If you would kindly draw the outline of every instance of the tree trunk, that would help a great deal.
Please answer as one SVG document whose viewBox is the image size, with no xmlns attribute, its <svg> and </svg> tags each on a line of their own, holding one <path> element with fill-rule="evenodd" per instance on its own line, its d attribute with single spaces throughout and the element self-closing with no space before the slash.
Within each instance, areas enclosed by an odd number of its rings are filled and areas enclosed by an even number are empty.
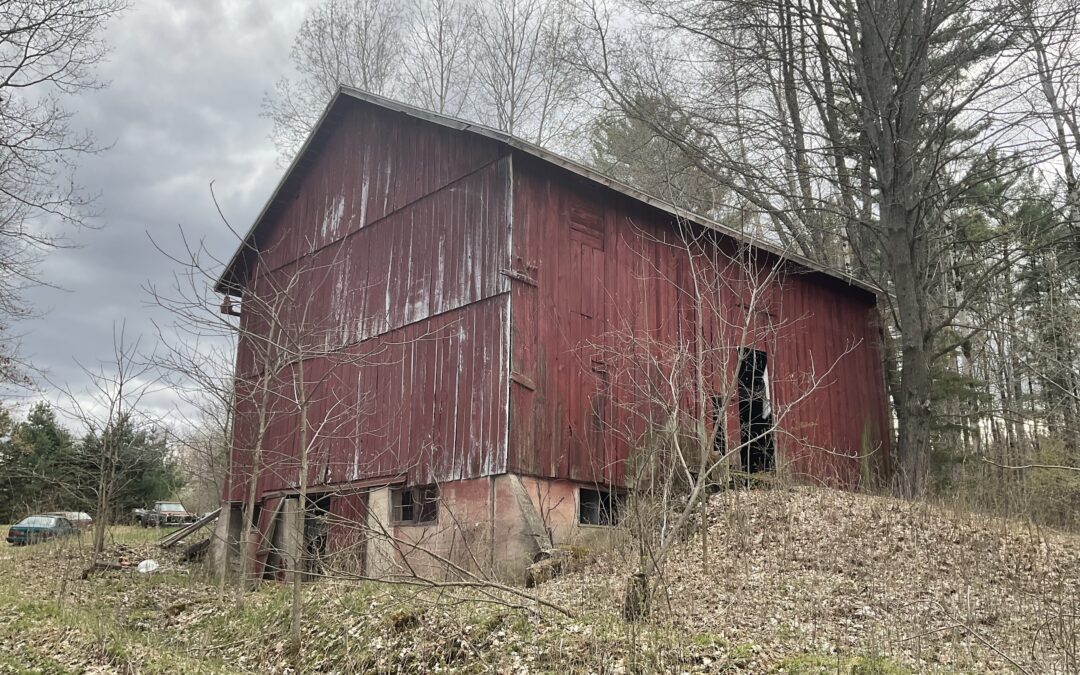
<svg viewBox="0 0 1080 675">
<path fill-rule="evenodd" d="M 303 360 L 300 359 L 293 377 L 298 377 L 299 435 L 300 467 L 298 505 L 298 527 L 300 528 L 299 549 L 296 553 L 292 573 L 292 603 L 290 615 L 290 642 L 295 655 L 299 656 L 301 644 L 302 612 L 302 587 L 306 557 L 305 525 L 307 506 L 309 455 L 308 403 Z"/>
<path fill-rule="evenodd" d="M 922 256 L 918 254 L 918 244 L 913 242 L 909 215 L 901 204 L 883 204 L 882 217 L 891 245 L 890 267 L 894 285 L 900 334 L 900 363 L 896 402 L 896 412 L 898 420 L 897 456 L 902 492 L 907 497 L 917 496 L 925 488 L 928 476 L 931 422 L 931 383 L 932 343 L 929 337 L 928 300 L 925 290 L 919 282 Z"/>
</svg>

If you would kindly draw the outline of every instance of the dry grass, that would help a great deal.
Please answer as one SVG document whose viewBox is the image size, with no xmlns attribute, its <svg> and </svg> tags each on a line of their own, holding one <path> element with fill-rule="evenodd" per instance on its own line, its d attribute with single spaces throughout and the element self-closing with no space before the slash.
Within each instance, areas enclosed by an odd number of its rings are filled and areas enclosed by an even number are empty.
<svg viewBox="0 0 1080 675">
<path fill-rule="evenodd" d="M 867 658 L 884 659 L 893 667 L 916 671 L 1070 673 L 1080 670 L 1080 563 L 1080 537 L 1035 528 L 1022 522 L 920 503 L 804 487 L 787 489 L 725 492 L 714 496 L 709 505 L 710 549 L 707 569 L 703 569 L 699 533 L 686 542 L 668 564 L 658 620 L 682 631 L 748 647 L 754 669 L 779 669 L 797 653 L 825 664 Z M 619 551 L 578 576 L 556 580 L 544 590 L 564 603 L 575 601 L 599 611 L 617 612 L 629 556 Z"/>
<path fill-rule="evenodd" d="M 0 551 L 0 672 L 233 673 L 242 672 L 531 673 L 619 673 L 686 672 L 899 674 L 933 672 L 1076 672 L 1080 538 L 953 509 L 819 489 L 797 488 L 719 493 L 710 501 L 709 567 L 704 571 L 697 533 L 682 544 L 666 570 L 663 598 L 652 623 L 628 624 L 618 618 L 629 557 L 626 551 L 605 552 L 587 570 L 542 585 L 537 592 L 579 612 L 574 619 L 516 611 L 474 594 L 421 593 L 373 584 L 316 584 L 306 590 L 304 648 L 298 658 L 287 651 L 289 589 L 267 584 L 240 604 L 234 595 L 219 596 L 216 585 L 156 549 L 146 531 L 117 528 L 115 545 L 133 548 L 135 558 L 152 555 L 165 563 L 162 574 L 108 572 L 78 581 L 87 554 L 77 541 Z"/>
</svg>

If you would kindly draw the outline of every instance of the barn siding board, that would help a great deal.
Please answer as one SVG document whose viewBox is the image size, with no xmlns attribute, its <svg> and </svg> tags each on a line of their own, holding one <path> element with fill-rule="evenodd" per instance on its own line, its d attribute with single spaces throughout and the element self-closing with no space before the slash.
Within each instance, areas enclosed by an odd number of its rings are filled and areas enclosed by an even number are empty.
<svg viewBox="0 0 1080 675">
<path fill-rule="evenodd" d="M 366 339 L 509 290 L 509 280 L 501 272 L 509 266 L 505 219 L 507 159 L 503 159 L 483 168 L 438 193 L 427 196 L 375 225 L 371 225 L 311 255 L 253 279 L 253 293 L 246 305 L 251 314 L 269 313 L 268 317 L 245 318 L 249 323 L 274 323 L 301 328 L 310 344 L 336 347 Z M 430 243 L 441 236 L 467 242 L 459 255 L 444 256 Z M 278 311 L 273 299 L 278 290 L 295 285 L 294 300 Z M 254 364 L 251 354 L 240 356 L 241 372 L 249 373 Z M 430 294 L 427 279 L 441 275 L 440 293 Z M 364 261 L 365 276 L 353 273 L 353 259 Z M 468 255 L 468 265 L 460 257 Z"/>
<path fill-rule="evenodd" d="M 348 411 L 348 419 L 329 419 L 330 427 L 346 429 L 354 421 L 359 432 L 335 433 L 318 447 L 326 451 L 330 481 L 313 471 L 309 476 L 312 488 L 371 477 L 405 475 L 410 485 L 499 474 L 506 470 L 505 435 L 509 368 L 505 341 L 499 339 L 508 320 L 509 294 L 502 294 L 403 328 L 351 348 L 348 356 L 339 356 L 332 362 L 313 360 L 304 365 L 315 376 L 333 371 L 333 379 L 350 385 L 314 389 L 309 416 L 310 428 L 328 428 L 325 413 Z M 298 487 L 297 414 L 283 396 L 274 411 L 272 428 L 266 439 L 259 493 Z M 243 500 L 250 471 L 250 452 L 234 452 L 232 499 Z M 256 420 L 251 404 L 238 407 L 236 426 L 237 448 L 252 437 Z M 456 373 L 459 385 L 456 389 L 434 390 L 430 373 Z M 434 419 L 440 409 L 453 420 L 449 426 L 430 426 L 422 421 Z M 278 386 L 283 390 L 291 385 L 286 372 Z"/>
<path fill-rule="evenodd" d="M 287 202 L 269 211 L 258 231 L 256 240 L 262 255 L 257 268 L 274 270 L 295 260 L 301 253 L 322 248 L 346 235 L 376 222 L 427 195 L 440 192 L 447 186 L 498 159 L 501 151 L 496 143 L 400 116 L 360 102 L 347 102 L 341 119 L 318 147 L 312 149 L 303 169 L 290 178 Z M 399 142 L 402 136 L 411 139 L 411 146 Z M 250 262 L 244 269 L 254 271 L 256 266 Z M 408 180 L 397 182 L 397 176 L 409 176 Z M 439 157 L 442 161 L 431 162 L 431 157 Z"/>
<path fill-rule="evenodd" d="M 592 344 L 610 347 L 611 333 L 629 327 L 639 335 L 670 343 L 691 337 L 697 320 L 691 300 L 690 269 L 685 252 L 672 244 L 672 217 L 618 195 L 588 186 L 531 158 L 515 156 L 515 246 L 536 268 L 537 288 L 514 292 L 512 360 L 516 372 L 532 372 L 533 390 L 514 385 L 511 396 L 510 469 L 525 474 L 582 481 L 620 483 L 625 480 L 625 462 L 631 451 L 626 430 L 641 430 L 640 424 L 613 406 L 610 426 L 622 432 L 589 433 L 601 381 L 592 370 Z M 877 342 L 867 330 L 874 300 L 869 293 L 841 285 L 819 274 L 796 271 L 771 255 L 756 252 L 751 256 L 726 241 L 731 256 L 743 256 L 715 271 L 733 291 L 703 332 L 709 342 L 728 340 L 725 362 L 715 376 L 734 377 L 739 346 L 754 346 L 767 351 L 774 406 L 789 406 L 776 439 L 780 457 L 796 475 L 817 477 L 832 484 L 852 485 L 860 479 L 859 454 L 866 428 L 875 439 L 884 439 L 884 392 L 861 388 L 867 364 L 879 364 Z M 600 247 L 572 225 L 575 208 L 600 214 L 604 233 Z M 777 277 L 764 288 L 765 304 L 747 316 L 748 288 L 774 271 Z M 756 332 L 744 345 L 738 329 L 719 330 L 715 323 L 728 314 L 738 323 L 743 315 Z M 739 440 L 737 400 L 731 401 L 724 415 L 729 443 Z M 819 375 L 831 366 L 826 386 L 806 396 L 807 374 L 813 367 Z M 745 270 L 744 259 L 751 261 L 752 275 Z M 519 339 L 531 333 L 536 340 Z"/>
<path fill-rule="evenodd" d="M 270 324 L 254 310 L 273 288 L 298 277 L 284 320 L 303 327 L 308 349 L 329 351 L 305 366 L 311 376 L 323 380 L 324 397 L 311 408 L 314 425 L 343 409 L 353 410 L 318 447 L 310 478 L 314 483 L 340 484 L 376 477 L 419 483 L 474 478 L 508 472 L 576 481 L 623 484 L 630 435 L 643 425 L 615 403 L 629 376 L 607 368 L 615 330 L 627 330 L 661 343 L 689 339 L 697 328 L 722 354 L 709 378 L 734 378 L 738 347 L 756 345 L 768 352 L 775 405 L 796 401 L 809 365 L 824 368 L 851 342 L 862 342 L 836 365 L 828 386 L 791 407 L 776 445 L 794 472 L 848 485 L 859 479 L 857 454 L 865 441 L 887 442 L 887 421 L 873 296 L 858 289 L 719 237 L 728 258 L 709 270 L 730 285 L 722 294 L 718 319 L 699 324 L 689 297 L 689 265 L 677 243 L 671 215 L 489 138 L 444 127 L 360 101 L 343 100 L 333 123 L 309 152 L 255 231 L 255 243 L 266 251 L 265 266 L 247 265 L 241 324 L 265 332 Z M 259 477 L 260 492 L 288 489 L 298 481 L 296 415 L 289 415 L 284 371 L 265 448 L 268 467 Z M 773 335 L 745 339 L 719 321 L 739 322 L 746 311 L 744 258 L 760 273 L 782 267 L 769 292 L 772 306 L 747 317 L 753 324 L 779 326 Z M 234 446 L 234 475 L 242 477 L 250 464 L 255 415 L 251 402 L 238 401 Z M 260 349 L 245 338 L 237 348 L 238 389 L 259 370 Z M 729 443 L 739 439 L 737 400 L 731 400 L 723 413 Z M 643 339 L 627 348 L 638 355 L 652 348 Z M 233 498 L 244 497 L 244 479 L 233 481 Z M 816 450 L 825 446 L 849 457 Z"/>
</svg>

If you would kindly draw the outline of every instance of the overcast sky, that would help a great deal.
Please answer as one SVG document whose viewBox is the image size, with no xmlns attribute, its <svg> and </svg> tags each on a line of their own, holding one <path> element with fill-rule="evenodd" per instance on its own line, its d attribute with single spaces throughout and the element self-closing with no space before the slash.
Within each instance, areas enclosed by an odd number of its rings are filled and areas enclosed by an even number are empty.
<svg viewBox="0 0 1080 675">
<path fill-rule="evenodd" d="M 86 380 L 76 363 L 92 365 L 111 354 L 114 325 L 126 320 L 128 334 L 152 341 L 154 312 L 143 289 L 148 283 L 167 284 L 173 267 L 154 248 L 147 233 L 168 246 L 176 246 L 178 226 L 193 237 L 205 237 L 210 250 L 226 259 L 236 246 L 216 215 L 208 187 L 211 181 L 226 215 L 239 230 L 246 230 L 282 173 L 269 133 L 271 123 L 259 117 L 262 98 L 288 67 L 288 52 L 309 0 L 134 0 L 130 9 L 110 24 L 106 36 L 113 50 L 99 72 L 109 87 L 79 96 L 69 107 L 77 112 L 75 125 L 92 131 L 100 142 L 113 146 L 100 155 L 82 159 L 77 179 L 88 191 L 98 194 L 99 229 L 76 232 L 71 237 L 78 247 L 51 253 L 42 267 L 43 277 L 60 288 L 34 288 L 28 298 L 43 316 L 22 323 L 23 353 L 34 365 L 48 370 L 49 380 L 81 389 Z"/>
</svg>

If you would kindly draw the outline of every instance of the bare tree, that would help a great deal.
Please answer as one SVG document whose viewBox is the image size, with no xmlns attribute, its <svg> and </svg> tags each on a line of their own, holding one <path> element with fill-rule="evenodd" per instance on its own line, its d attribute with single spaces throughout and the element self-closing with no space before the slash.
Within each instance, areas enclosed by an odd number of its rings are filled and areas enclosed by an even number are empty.
<svg viewBox="0 0 1080 675">
<path fill-rule="evenodd" d="M 402 66 L 403 36 L 403 18 L 396 3 L 379 0 L 325 0 L 306 16 L 295 38 L 291 54 L 295 77 L 284 77 L 277 82 L 274 92 L 264 98 L 264 115 L 272 120 L 274 127 L 273 137 L 283 157 L 290 157 L 312 130 L 321 112 L 342 83 L 377 94 L 392 94 Z"/>
<path fill-rule="evenodd" d="M 114 351 L 110 361 L 102 363 L 97 369 L 82 368 L 90 383 L 84 392 L 64 390 L 67 413 L 82 426 L 85 434 L 78 462 L 72 465 L 72 470 L 85 475 L 71 477 L 88 489 L 95 500 L 95 517 L 92 549 L 95 560 L 102 554 L 108 529 L 113 524 L 115 496 L 128 484 L 143 477 L 137 472 L 138 454 L 144 450 L 149 436 L 161 435 L 162 431 L 153 421 L 143 416 L 140 410 L 143 401 L 158 390 L 159 382 L 150 364 L 139 355 L 139 340 L 128 342 L 123 324 L 114 333 Z M 164 447 L 163 435 L 159 444 Z"/>
<path fill-rule="evenodd" d="M 549 144 L 574 129 L 574 104 L 581 94 L 582 78 L 567 59 L 572 39 L 571 26 L 566 6 L 557 0 L 509 0 L 491 3 L 479 10 L 476 31 L 475 73 L 480 101 L 476 114 L 480 121 L 510 134 L 541 145 Z"/>
<path fill-rule="evenodd" d="M 473 29 L 478 19 L 472 0 L 415 0 L 407 11 L 412 18 L 407 33 L 404 64 L 405 98 L 416 105 L 440 113 L 456 116 L 468 113 L 470 96 L 473 86 Z"/>
<path fill-rule="evenodd" d="M 860 344 L 848 342 L 833 361 L 808 368 L 805 372 L 769 373 L 766 349 L 798 319 L 784 319 L 779 309 L 784 269 L 706 228 L 682 221 L 676 236 L 662 242 L 643 232 L 637 234 L 653 247 L 669 251 L 678 258 L 685 273 L 673 279 L 656 260 L 643 257 L 639 264 L 645 278 L 676 284 L 682 310 L 675 322 L 653 317 L 655 324 L 621 316 L 619 328 L 589 347 L 605 365 L 600 392 L 619 412 L 611 416 L 608 432 L 634 450 L 626 468 L 629 494 L 624 505 L 600 505 L 620 513 L 638 548 L 637 570 L 628 582 L 624 611 L 629 620 L 645 615 L 669 554 L 689 533 L 695 514 L 701 514 L 702 562 L 708 566 L 706 503 L 711 487 L 728 485 L 740 471 L 746 484 L 772 472 L 782 475 L 790 471 L 784 453 L 791 450 L 841 455 L 846 461 L 873 462 L 873 457 L 857 455 L 864 450 L 814 447 L 793 432 L 784 419 L 834 380 L 834 368 Z M 739 434 L 731 433 L 730 413 L 738 408 Z M 772 393 L 778 385 L 785 388 L 783 403 L 777 406 Z"/>
<path fill-rule="evenodd" d="M 79 226 L 86 221 L 92 198 L 74 184 L 72 174 L 77 157 L 99 150 L 90 134 L 72 127 L 72 114 L 65 106 L 66 96 L 102 86 L 93 71 L 107 51 L 100 35 L 108 21 L 125 7 L 125 0 L 13 0 L 0 4 L 0 353 L 0 377 L 7 381 L 22 379 L 15 357 L 14 337 L 6 332 L 10 321 L 31 311 L 23 304 L 21 292 L 29 284 L 36 283 L 35 265 L 46 251 L 64 243 L 55 222 Z"/>
<path fill-rule="evenodd" d="M 327 293 L 341 267 L 339 257 L 345 237 L 321 248 L 309 240 L 297 259 L 283 263 L 272 246 L 259 250 L 243 245 L 245 280 L 242 287 L 229 287 L 224 304 L 219 303 L 216 287 L 225 265 L 206 252 L 201 244 L 186 241 L 180 254 L 164 252 L 179 268 L 170 289 L 148 288 L 155 302 L 173 314 L 173 331 L 184 338 L 177 345 L 167 341 L 157 365 L 167 370 L 169 379 L 207 399 L 214 409 L 227 406 L 221 433 L 228 433 L 229 459 L 228 495 L 244 494 L 240 543 L 240 591 L 252 589 L 267 575 L 283 574 L 292 582 L 293 598 L 290 614 L 292 646 L 299 651 L 303 616 L 302 583 L 308 578 L 317 555 L 306 529 L 316 515 L 309 491 L 328 480 L 330 446 L 336 439 L 355 438 L 368 399 L 355 389 L 356 368 L 380 358 L 379 347 L 358 346 L 348 327 L 326 314 L 318 299 Z M 268 480 L 285 488 L 297 504 L 286 512 L 259 513 L 258 505 Z M 222 356 L 236 354 L 235 367 Z"/>
<path fill-rule="evenodd" d="M 183 473 L 184 481 L 184 502 L 192 511 L 207 512 L 214 510 L 220 503 L 229 471 L 229 451 L 232 428 L 232 399 L 221 400 L 208 395 L 198 396 L 185 396 L 185 404 L 196 406 L 193 412 L 189 410 L 176 411 L 183 423 L 171 431 L 173 449 L 178 457 L 178 465 Z"/>
<path fill-rule="evenodd" d="M 925 487 L 930 440 L 932 365 L 967 336 L 945 336 L 1000 268 L 991 265 L 955 284 L 950 252 L 968 245 L 963 228 L 953 225 L 968 202 L 989 182 L 1016 171 L 1006 152 L 1018 149 L 1017 115 L 1001 92 L 1012 76 L 1023 41 L 1007 7 L 969 2 L 884 4 L 871 2 L 767 3 L 708 3 L 688 0 L 672 3 L 640 2 L 652 22 L 627 38 L 596 5 L 587 5 L 580 19 L 593 39 L 580 48 L 577 61 L 590 71 L 612 101 L 697 162 L 699 168 L 729 190 L 739 225 L 765 222 L 765 235 L 811 258 L 836 266 L 843 264 L 887 290 L 886 316 L 895 328 L 890 386 L 899 423 L 897 454 L 907 494 Z M 641 100 L 666 100 L 680 114 L 657 115 L 640 104 Z M 669 35 L 660 46 L 649 35 L 659 29 Z M 674 50 L 681 60 L 657 58 Z"/>
</svg>

